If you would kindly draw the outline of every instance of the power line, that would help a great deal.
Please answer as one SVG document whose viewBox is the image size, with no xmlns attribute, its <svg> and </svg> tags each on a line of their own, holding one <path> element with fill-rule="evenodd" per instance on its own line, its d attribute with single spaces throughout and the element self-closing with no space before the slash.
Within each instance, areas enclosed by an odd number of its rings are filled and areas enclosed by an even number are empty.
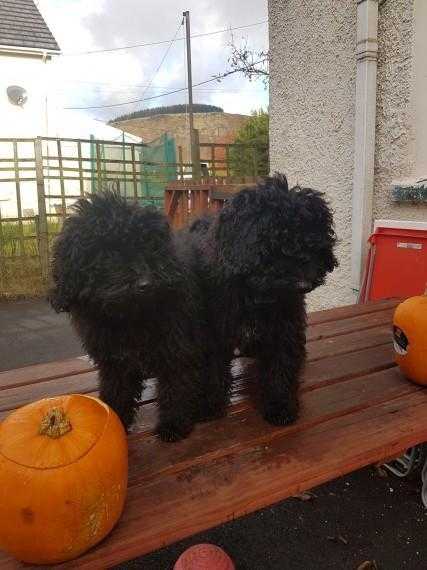
<svg viewBox="0 0 427 570">
<path fill-rule="evenodd" d="M 146 86 L 133 85 L 126 88 L 115 89 L 113 88 L 103 88 L 96 91 L 96 95 L 115 95 L 120 96 L 127 95 L 131 92 L 145 87 Z M 194 91 L 200 93 L 237 93 L 242 92 L 242 88 L 211 88 L 195 88 Z M 244 88 L 246 93 L 253 93 L 264 92 L 265 88 L 253 89 Z M 56 88 L 53 90 L 57 93 L 63 93 L 70 94 L 70 88 Z M 158 91 L 163 89 L 165 94 L 169 92 L 163 88 L 151 86 L 147 91 Z"/>
<path fill-rule="evenodd" d="M 64 109 L 71 110 L 81 110 L 100 109 L 117 107 L 137 103 L 148 101 L 160 98 L 165 96 L 174 94 L 185 91 L 189 88 L 188 87 L 184 87 L 178 89 L 145 98 L 141 98 L 125 102 L 104 105 L 92 106 L 77 107 L 73 106 L 68 107 L 64 107 Z M 193 84 L 193 88 L 222 79 L 230 75 L 230 72 L 226 72 L 226 73 L 215 76 L 208 80 Z M 266 62 L 268 58 L 266 58 L 253 63 L 253 65 L 257 65 Z"/>
<path fill-rule="evenodd" d="M 154 42 L 134 44 L 112 48 L 93 50 L 78 52 L 63 52 L 61 56 L 73 56 L 92 55 L 100 53 L 106 53 L 127 50 L 142 47 L 150 47 L 169 43 L 171 40 L 162 40 Z M 228 32 L 258 26 L 267 23 L 268 19 L 245 25 L 218 30 L 211 32 L 201 33 L 192 35 L 191 38 L 198 38 L 210 36 Z M 180 37 L 175 39 L 178 41 L 183 41 L 185 37 Z"/>
<path fill-rule="evenodd" d="M 97 90 L 97 93 L 102 94 L 111 94 L 109 95 L 117 94 L 129 94 L 129 90 L 134 90 L 141 89 L 147 87 L 146 85 L 131 84 L 126 88 L 115 89 L 114 87 L 108 88 L 108 87 Z M 220 93 L 240 92 L 243 90 L 240 88 L 195 88 L 194 91 L 200 92 L 204 92 L 211 93 L 209 92 Z M 152 86 L 147 89 L 147 91 L 153 91 L 164 90 L 167 88 L 156 86 Z M 54 92 L 66 93 L 70 93 L 70 88 L 64 88 L 56 88 Z M 245 92 L 249 92 L 254 93 L 259 92 L 263 92 L 266 90 L 261 88 L 262 89 L 245 89 Z M 165 93 L 169 92 L 166 89 Z"/>
<path fill-rule="evenodd" d="M 135 103 L 153 100 L 161 97 L 181 92 L 186 91 L 188 87 L 184 87 L 171 91 L 167 92 L 157 95 L 141 99 L 137 99 L 130 101 L 119 103 L 103 105 L 94 106 L 76 107 L 74 106 L 64 107 L 64 109 L 71 110 L 82 110 L 99 109 L 116 107 L 123 106 Z M 214 79 L 208 81 L 214 81 Z"/>
<path fill-rule="evenodd" d="M 171 40 L 159 64 L 144 90 L 143 89 L 142 97 L 143 99 L 148 89 L 151 87 L 152 83 L 160 70 L 163 64 L 166 59 L 173 44 L 177 38 L 178 33 L 182 25 L 181 21 L 178 26 L 174 36 Z"/>
<path fill-rule="evenodd" d="M 112 81 L 94 81 L 74 79 L 68 79 L 64 78 L 61 82 L 68 83 L 80 83 L 94 85 L 118 86 L 127 87 L 134 87 L 143 88 L 147 86 L 147 83 L 140 83 L 142 84 L 134 83 L 124 83 Z M 153 88 L 164 89 L 168 87 L 165 85 L 153 85 L 151 87 Z"/>
<path fill-rule="evenodd" d="M 125 83 L 109 81 L 95 81 L 72 79 L 62 79 L 60 83 L 85 84 L 95 86 L 105 86 L 100 90 L 119 92 L 121 91 L 126 92 L 130 89 L 143 89 L 149 86 L 149 90 L 166 90 L 170 87 L 166 85 L 150 85 L 147 83 Z M 213 89 L 216 91 L 239 91 L 241 90 L 236 88 L 232 89 L 228 89 Z M 68 91 L 71 88 L 63 86 L 63 89 Z M 212 89 L 202 89 L 211 91 Z"/>
</svg>

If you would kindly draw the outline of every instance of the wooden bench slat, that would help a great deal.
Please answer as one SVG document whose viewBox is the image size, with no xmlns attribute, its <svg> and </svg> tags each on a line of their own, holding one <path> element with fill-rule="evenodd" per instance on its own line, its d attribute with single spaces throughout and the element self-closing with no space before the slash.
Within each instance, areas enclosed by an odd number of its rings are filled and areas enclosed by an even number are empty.
<svg viewBox="0 0 427 570">
<path fill-rule="evenodd" d="M 86 357 L 79 357 L 60 361 L 27 366 L 17 369 L 0 372 L 0 390 L 17 386 L 28 384 L 33 384 L 38 382 L 87 372 L 93 370 L 93 366 Z"/>
<path fill-rule="evenodd" d="M 394 350 L 391 343 L 387 341 L 387 344 L 350 353 L 350 354 L 334 356 L 319 360 L 312 361 L 308 358 L 301 380 L 301 391 L 305 392 L 354 378 L 359 376 L 363 376 L 391 368 L 396 366 L 394 358 Z M 235 403 L 240 400 L 239 394 L 243 393 L 246 397 L 248 383 L 254 383 L 258 374 L 256 362 L 251 359 L 240 359 L 247 362 L 245 366 L 241 366 L 239 370 L 234 373 L 233 394 Z M 240 361 L 236 360 L 236 368 Z"/>
<path fill-rule="evenodd" d="M 79 559 L 59 566 L 63 568 L 80 568 L 101 569 L 152 551 L 228 520 L 237 518 L 392 455 L 402 452 L 407 448 L 427 439 L 427 427 L 425 421 L 427 410 L 427 397 L 424 391 L 418 390 L 414 393 L 327 422 L 302 432 L 286 434 L 267 445 L 261 445 L 242 453 L 218 459 L 204 466 L 195 466 L 180 474 L 165 474 L 146 484 L 130 487 L 126 507 L 121 521 L 108 539 Z M 4 556 L 0 561 L 0 567 L 22 568 Z"/>
<path fill-rule="evenodd" d="M 58 379 L 53 382 L 51 380 L 33 385 L 28 385 L 17 388 L 11 388 L 2 392 L 2 397 L 0 401 L 0 420 L 2 417 L 3 412 L 8 412 L 38 399 L 60 395 L 77 393 L 98 396 L 98 389 L 97 370 L 84 374 Z M 149 403 L 156 398 L 156 384 L 155 379 L 148 379 L 141 404 Z"/>
<path fill-rule="evenodd" d="M 349 305 L 323 310 L 315 311 L 308 314 L 308 324 L 319 324 L 331 321 L 349 318 L 360 315 L 365 315 L 373 312 L 377 312 L 388 308 L 393 309 L 398 305 L 401 300 L 397 299 L 389 299 L 365 304 Z"/>
<path fill-rule="evenodd" d="M 389 325 L 385 325 L 374 328 L 341 335 L 325 339 L 309 342 L 307 345 L 307 352 L 308 360 L 313 361 L 332 356 L 348 354 L 366 348 L 390 344 L 391 340 L 391 330 Z"/>
<path fill-rule="evenodd" d="M 14 409 L 34 401 L 45 397 L 56 396 L 64 394 L 75 393 L 86 394 L 95 390 L 97 386 L 96 375 L 97 377 L 97 371 L 93 371 L 68 377 L 58 378 L 53 381 L 47 381 L 1 390 L 0 411 L 5 411 Z"/>
<path fill-rule="evenodd" d="M 304 389 L 312 389 L 341 381 L 358 376 L 372 373 L 395 366 L 394 355 L 395 355 L 392 343 L 388 340 L 387 344 L 371 347 L 342 355 L 336 355 L 321 359 L 311 360 L 309 355 L 302 381 L 302 385 Z"/>
<path fill-rule="evenodd" d="M 392 320 L 394 309 L 387 309 L 375 312 L 364 315 L 360 315 L 345 319 L 312 325 L 308 327 L 307 334 L 307 341 L 313 341 L 323 339 L 358 331 L 363 331 L 383 325 L 388 324 L 391 331 Z"/>
</svg>

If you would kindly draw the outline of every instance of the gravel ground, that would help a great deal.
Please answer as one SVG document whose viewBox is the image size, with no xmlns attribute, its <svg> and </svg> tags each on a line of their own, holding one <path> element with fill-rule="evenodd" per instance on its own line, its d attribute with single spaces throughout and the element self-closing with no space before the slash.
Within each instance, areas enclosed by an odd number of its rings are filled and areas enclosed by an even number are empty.
<svg viewBox="0 0 427 570">
<path fill-rule="evenodd" d="M 50 307 L 46 301 L 41 300 L 25 300 L 13 302 L 0 302 L 0 371 L 39 363 L 68 358 L 83 354 L 79 342 L 71 328 L 67 317 L 63 314 L 56 314 Z"/>
</svg>

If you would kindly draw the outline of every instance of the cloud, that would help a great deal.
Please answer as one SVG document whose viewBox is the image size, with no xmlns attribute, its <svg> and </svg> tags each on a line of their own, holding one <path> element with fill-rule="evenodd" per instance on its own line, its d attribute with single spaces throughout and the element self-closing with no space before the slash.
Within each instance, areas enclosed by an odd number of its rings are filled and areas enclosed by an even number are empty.
<svg viewBox="0 0 427 570">
<path fill-rule="evenodd" d="M 144 92 L 146 97 L 185 86 L 186 72 L 183 41 L 176 41 L 163 65 L 153 80 L 153 75 L 165 52 L 167 45 L 75 57 L 67 53 L 109 48 L 136 43 L 145 43 L 172 38 L 182 19 L 182 12 L 187 9 L 191 12 L 192 34 L 245 25 L 267 18 L 267 0 L 188 0 L 184 3 L 174 0 L 141 1 L 132 0 L 38 0 L 39 7 L 58 41 L 64 54 L 53 64 L 51 72 L 51 88 L 60 106 L 80 106 L 103 105 L 140 98 L 147 84 L 152 80 L 152 86 Z M 268 105 L 268 96 L 261 83 L 251 83 L 239 76 L 232 76 L 220 83 L 211 83 L 195 91 L 195 101 L 222 105 L 226 111 L 247 113 L 258 107 Z M 205 80 L 227 69 L 231 33 L 227 33 L 192 39 L 193 83 Z M 143 104 L 139 103 L 105 110 L 99 109 L 89 110 L 85 113 L 100 119 L 106 119 L 143 107 L 184 102 L 188 95 L 184 92 L 158 99 Z M 236 43 L 245 41 L 256 49 L 265 49 L 268 44 L 266 24 L 233 32 Z"/>
</svg>

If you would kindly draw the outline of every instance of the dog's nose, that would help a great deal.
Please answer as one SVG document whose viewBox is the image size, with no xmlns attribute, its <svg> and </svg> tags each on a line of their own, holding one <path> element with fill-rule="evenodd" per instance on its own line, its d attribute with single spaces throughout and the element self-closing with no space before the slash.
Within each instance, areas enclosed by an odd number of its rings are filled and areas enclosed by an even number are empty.
<svg viewBox="0 0 427 570">
<path fill-rule="evenodd" d="M 137 289 L 141 291 L 145 290 L 150 284 L 150 283 L 149 279 L 145 278 L 142 278 L 137 281 Z"/>
</svg>

